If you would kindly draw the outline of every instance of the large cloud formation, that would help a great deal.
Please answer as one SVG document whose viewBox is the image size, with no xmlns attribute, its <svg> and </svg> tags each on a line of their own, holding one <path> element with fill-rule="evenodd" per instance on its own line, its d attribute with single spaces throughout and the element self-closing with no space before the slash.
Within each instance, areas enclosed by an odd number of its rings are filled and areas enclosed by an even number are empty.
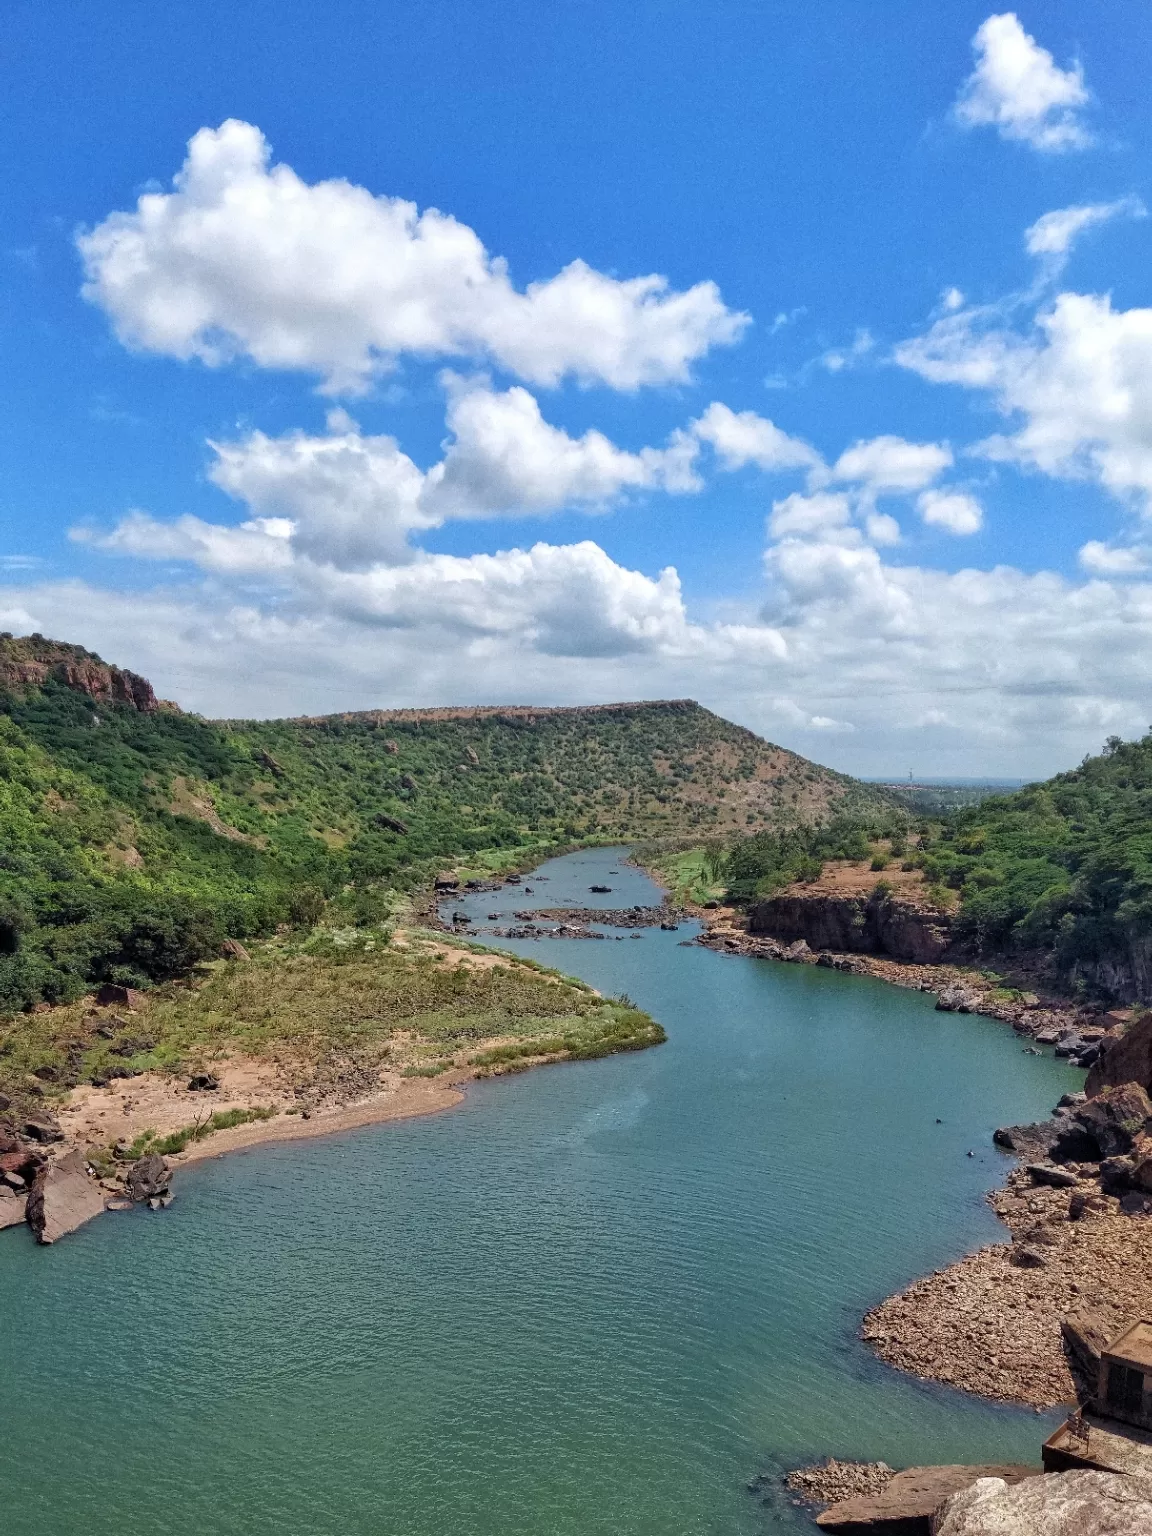
<svg viewBox="0 0 1152 1536">
<path fill-rule="evenodd" d="M 1063 478 L 1091 478 L 1122 503 L 1152 513 L 1152 309 L 1118 310 L 1102 295 L 1054 292 L 1060 265 L 1083 232 L 1141 204 L 1124 199 L 1059 209 L 1034 222 L 1024 241 L 1042 268 L 1034 289 L 999 306 L 968 308 L 956 293 L 939 319 L 890 358 L 928 382 L 976 391 L 1004 415 L 1004 430 L 974 448 L 883 433 L 828 455 L 756 412 L 714 400 L 658 443 L 626 448 L 594 428 L 575 434 L 549 421 L 531 389 L 467 369 L 444 374 L 446 438 L 438 462 L 421 466 L 391 434 L 364 432 L 342 409 L 330 413 L 326 431 L 251 432 L 213 444 L 207 476 L 240 510 L 231 521 L 130 513 L 109 530 L 76 530 L 89 547 L 163 567 L 161 582 L 122 595 L 83 583 L 23 582 L 5 589 L 0 625 L 68 634 L 152 673 L 185 704 L 215 713 L 285 713 L 395 703 L 557 701 L 690 694 L 819 756 L 830 732 L 859 768 L 891 768 L 904 749 L 920 771 L 980 772 L 996 761 L 1045 772 L 1112 733 L 1143 730 L 1152 620 L 1152 537 L 1083 545 L 1084 579 L 1011 568 L 940 570 L 886 552 L 930 536 L 974 537 L 986 514 L 961 469 L 975 457 Z M 271 156 L 257 128 L 231 121 L 196 134 L 172 191 L 149 193 L 81 238 L 87 290 L 128 345 L 216 365 L 236 357 L 320 376 L 327 391 L 356 393 L 405 354 L 509 371 L 528 384 L 599 383 L 621 390 L 683 381 L 708 349 L 736 340 L 746 324 L 707 281 L 679 293 L 655 276 L 619 281 L 579 263 L 522 290 L 472 231 L 449 216 L 335 180 L 309 185 Z M 758 589 L 692 616 L 675 567 L 632 569 L 590 539 L 453 555 L 434 552 L 428 534 L 451 521 L 604 513 L 637 497 L 696 496 L 715 475 L 773 476 Z M 1062 71 L 1011 15 L 991 16 L 976 36 L 977 64 L 956 113 L 1045 152 L 1083 147 L 1086 91 L 1078 66 Z M 870 335 L 857 360 L 880 355 Z"/>
<path fill-rule="evenodd" d="M 1062 152 L 1086 148 L 1092 141 L 1080 114 L 1090 99 L 1079 63 L 1064 71 L 1056 65 L 1050 52 L 1041 47 L 1024 29 L 1014 12 L 990 16 L 979 28 L 972 42 L 977 65 L 962 89 L 954 109 L 956 120 L 966 127 L 991 126 L 1005 139 L 1020 141 L 1041 152 Z"/>
<path fill-rule="evenodd" d="M 271 149 L 255 125 L 232 119 L 194 134 L 172 192 L 143 194 L 134 211 L 114 213 L 78 240 L 86 272 L 85 296 L 105 310 L 125 345 L 214 365 L 241 355 L 264 367 L 319 373 L 330 392 L 357 392 L 401 355 L 487 359 L 537 385 L 554 386 L 566 377 L 623 390 L 687 380 L 692 363 L 713 347 L 735 342 L 749 321 L 726 307 L 714 283 L 705 281 L 679 293 L 654 274 L 618 281 L 576 259 L 551 279 L 517 290 L 502 259 L 490 255 L 475 232 L 449 215 L 370 192 L 341 179 L 307 184 L 287 164 L 270 165 Z"/>
</svg>

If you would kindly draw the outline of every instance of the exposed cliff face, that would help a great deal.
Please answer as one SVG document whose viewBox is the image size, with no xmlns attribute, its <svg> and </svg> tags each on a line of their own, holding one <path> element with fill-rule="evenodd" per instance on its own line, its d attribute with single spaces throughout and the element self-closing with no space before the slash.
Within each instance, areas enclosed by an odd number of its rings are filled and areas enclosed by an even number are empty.
<svg viewBox="0 0 1152 1536">
<path fill-rule="evenodd" d="M 48 640 L 38 635 L 16 639 L 9 633 L 0 636 L 0 687 L 18 691 L 43 685 L 50 677 L 98 702 L 124 704 L 146 714 L 156 711 L 160 706 L 150 683 L 138 674 L 106 663 L 82 647 Z"/>
<path fill-rule="evenodd" d="M 1113 954 L 1094 961 L 1078 961 L 1068 974 L 1067 981 L 1072 984 L 1079 980 L 1085 981 L 1095 990 L 1109 997 L 1127 1002 L 1152 1002 L 1152 935 L 1142 928 L 1129 930 L 1125 952 Z"/>
<path fill-rule="evenodd" d="M 952 945 L 952 924 L 949 916 L 882 889 L 863 894 L 806 893 L 795 887 L 752 906 L 749 911 L 749 933 L 771 936 L 787 943 L 803 938 L 812 949 L 886 954 L 898 959 L 924 963 L 938 963 Z"/>
<path fill-rule="evenodd" d="M 1152 1090 L 1152 1014 L 1145 1014 L 1130 1022 L 1124 1030 L 1102 1044 L 1099 1056 L 1088 1075 L 1085 1086 L 1086 1091 L 1092 1098 L 1110 1087 L 1136 1082 L 1148 1090 Z"/>
</svg>

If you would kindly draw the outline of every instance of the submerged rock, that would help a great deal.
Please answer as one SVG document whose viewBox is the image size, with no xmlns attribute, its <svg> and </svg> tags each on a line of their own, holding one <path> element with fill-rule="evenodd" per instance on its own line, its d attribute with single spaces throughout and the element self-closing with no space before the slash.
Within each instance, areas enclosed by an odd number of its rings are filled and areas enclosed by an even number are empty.
<svg viewBox="0 0 1152 1536">
<path fill-rule="evenodd" d="M 104 1211 L 104 1198 L 98 1185 L 86 1172 L 84 1160 L 78 1151 L 72 1151 L 41 1169 L 37 1174 L 27 1201 L 26 1218 L 40 1244 L 50 1244 Z"/>
</svg>

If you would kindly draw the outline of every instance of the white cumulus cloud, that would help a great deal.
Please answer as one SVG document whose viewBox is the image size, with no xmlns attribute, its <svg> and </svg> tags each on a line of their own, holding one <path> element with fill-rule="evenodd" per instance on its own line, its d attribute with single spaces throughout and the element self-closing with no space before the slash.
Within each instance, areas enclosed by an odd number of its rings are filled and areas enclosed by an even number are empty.
<svg viewBox="0 0 1152 1536">
<path fill-rule="evenodd" d="M 1092 141 L 1080 114 L 1090 99 L 1079 62 L 1064 71 L 1057 66 L 1051 54 L 1027 34 L 1014 12 L 989 16 L 972 38 L 977 66 L 963 86 L 953 112 L 965 127 L 992 126 L 1006 139 L 1022 142 L 1042 152 L 1060 152 L 1086 148 Z"/>
<path fill-rule="evenodd" d="M 989 392 L 1001 412 L 1014 422 L 1013 428 L 982 445 L 988 456 L 1020 463 L 1060 478 L 1094 478 L 1117 497 L 1136 495 L 1146 507 L 1152 507 L 1152 308 L 1114 309 L 1109 296 L 1063 292 L 1023 331 L 1008 327 L 1000 310 L 967 310 L 937 321 L 925 334 L 897 347 L 895 360 L 931 381 Z"/>
<path fill-rule="evenodd" d="M 784 432 L 770 420 L 750 411 L 735 412 L 722 402 L 712 402 L 699 419 L 691 424 L 690 431 L 697 439 L 712 445 L 724 470 L 734 470 L 752 464 L 767 472 L 796 468 L 814 468 L 822 462 L 819 455 L 809 444 Z"/>
<path fill-rule="evenodd" d="M 267 367 L 320 374 L 330 391 L 359 391 L 400 356 L 485 358 L 534 383 L 551 387 L 567 377 L 624 390 L 686 380 L 693 362 L 714 346 L 735 342 L 749 318 L 728 309 L 712 281 L 677 292 L 656 274 L 616 280 L 577 260 L 547 280 L 515 288 L 503 259 L 490 255 L 475 232 L 449 215 L 338 180 L 306 183 L 286 164 L 272 164 L 269 146 L 255 125 L 232 120 L 195 133 L 171 192 L 145 192 L 132 211 L 113 213 L 77 240 L 86 271 L 85 296 L 105 310 L 125 345 L 214 366 L 239 355 Z"/>
<path fill-rule="evenodd" d="M 533 396 L 520 386 L 498 393 L 484 380 L 450 380 L 445 457 L 425 473 L 387 435 L 365 434 L 344 411 L 330 412 L 326 434 L 291 431 L 275 438 L 257 430 L 234 442 L 214 443 L 208 478 L 253 514 L 237 527 L 186 516 L 165 524 L 138 510 L 125 517 L 107 534 L 79 528 L 74 537 L 118 553 L 191 562 L 216 571 L 285 571 L 296 556 L 347 571 L 406 564 L 419 554 L 414 537 L 451 519 L 538 516 L 569 508 L 603 512 L 628 491 L 696 492 L 702 484 L 693 469 L 700 445 L 691 431 L 674 431 L 666 447 L 627 452 L 593 429 L 576 439 L 545 421 Z"/>
<path fill-rule="evenodd" d="M 702 488 L 693 466 L 699 447 L 689 434 L 679 431 L 665 449 L 645 447 L 637 453 L 625 452 L 594 428 L 576 439 L 543 420 L 537 399 L 520 386 L 498 394 L 484 383 L 458 381 L 453 387 L 446 422 L 453 436 L 442 463 L 430 470 L 421 499 L 422 507 L 441 517 L 467 517 L 550 512 L 565 506 L 603 508 L 624 491 L 646 489 L 688 492 Z"/>
<path fill-rule="evenodd" d="M 917 500 L 917 508 L 924 523 L 942 528 L 955 535 L 961 536 L 975 534 L 983 525 L 983 511 L 979 502 L 971 494 L 943 489 L 929 489 L 921 493 Z"/>
<path fill-rule="evenodd" d="M 1062 258 L 1068 255 L 1079 235 L 1088 229 L 1109 221 L 1118 216 L 1142 218 L 1147 216 L 1147 211 L 1140 199 L 1131 196 L 1104 203 L 1076 205 L 1048 212 L 1035 221 L 1025 232 L 1025 246 L 1030 255 L 1049 258 Z"/>
<path fill-rule="evenodd" d="M 1150 569 L 1150 550 L 1136 546 L 1115 546 L 1102 541 L 1092 540 L 1085 543 L 1078 552 L 1079 562 L 1085 570 L 1095 575 L 1119 577 L 1142 575 Z"/>
<path fill-rule="evenodd" d="M 931 483 L 954 461 L 951 449 L 944 444 L 911 442 L 896 435 L 883 435 L 872 439 L 859 441 L 842 453 L 831 469 L 831 479 L 840 482 L 859 482 L 874 494 L 914 492 Z"/>
</svg>

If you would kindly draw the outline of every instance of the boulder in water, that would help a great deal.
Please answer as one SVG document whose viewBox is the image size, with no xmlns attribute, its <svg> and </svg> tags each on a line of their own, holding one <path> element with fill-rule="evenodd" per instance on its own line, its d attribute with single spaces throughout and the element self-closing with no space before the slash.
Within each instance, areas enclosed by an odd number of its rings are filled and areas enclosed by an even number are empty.
<svg viewBox="0 0 1152 1536">
<path fill-rule="evenodd" d="M 141 1158 L 132 1167 L 127 1176 L 126 1184 L 130 1198 L 137 1202 L 151 1201 L 168 1193 L 168 1166 L 164 1158 L 155 1152 Z"/>
</svg>

